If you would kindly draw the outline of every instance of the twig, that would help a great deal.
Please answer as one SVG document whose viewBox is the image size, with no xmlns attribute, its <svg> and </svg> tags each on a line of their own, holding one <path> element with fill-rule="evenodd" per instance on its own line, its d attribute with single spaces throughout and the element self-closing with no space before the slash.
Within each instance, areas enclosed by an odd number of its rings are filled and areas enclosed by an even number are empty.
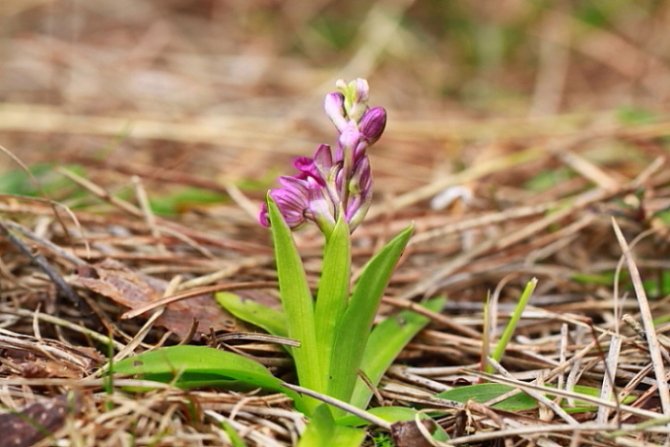
<svg viewBox="0 0 670 447">
<path fill-rule="evenodd" d="M 282 383 L 282 386 L 296 392 L 316 399 L 347 412 L 368 422 L 390 431 L 391 429 L 391 424 L 384 420 L 349 404 L 331 397 L 321 394 L 306 388 L 286 383 Z"/>
<path fill-rule="evenodd" d="M 9 231 L 7 223 L 2 219 L 0 219 L 0 233 L 13 245 L 22 253 L 43 270 L 63 295 L 69 299 L 71 303 L 83 310 L 92 311 L 87 305 L 70 286 L 51 266 L 44 256 L 38 253 L 34 253 L 31 249 Z"/>
<path fill-rule="evenodd" d="M 615 219 L 612 217 L 612 225 L 618 241 L 623 251 L 638 301 L 640 309 L 640 316 L 645 329 L 650 356 L 654 367 L 654 371 L 659 387 L 659 395 L 664 415 L 670 415 L 670 392 L 667 386 L 667 375 L 663 365 L 663 359 L 660 351 L 658 339 L 654 325 L 653 320 L 646 293 L 640 275 L 629 247 Z"/>
</svg>

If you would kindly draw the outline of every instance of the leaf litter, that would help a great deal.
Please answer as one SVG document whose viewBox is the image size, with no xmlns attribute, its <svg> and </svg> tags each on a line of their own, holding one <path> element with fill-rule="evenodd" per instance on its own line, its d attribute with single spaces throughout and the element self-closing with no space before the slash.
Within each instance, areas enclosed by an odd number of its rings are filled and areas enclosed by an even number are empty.
<svg viewBox="0 0 670 447">
<path fill-rule="evenodd" d="M 413 221 L 417 229 L 383 301 L 380 317 L 419 307 L 414 303 L 443 294 L 449 299 L 442 313 L 422 312 L 433 322 L 405 348 L 374 394 L 372 407 L 397 405 L 424 409 L 450 436 L 449 445 L 520 445 L 659 446 L 668 444 L 667 385 L 670 282 L 668 278 L 670 183 L 667 154 L 668 118 L 621 120 L 608 111 L 523 118 L 450 119 L 437 109 L 415 117 L 390 107 L 389 131 L 371 156 L 376 175 L 375 200 L 369 218 L 353 235 L 354 272 L 393 235 Z M 282 347 L 221 311 L 210 290 L 226 290 L 265 304 L 277 303 L 269 237 L 252 215 L 282 158 L 310 152 L 304 141 L 318 141 L 322 125 L 284 114 L 289 104 L 308 101 L 294 95 L 293 78 L 257 81 L 286 95 L 258 118 L 225 112 L 223 121 L 173 117 L 152 112 L 133 123 L 132 135 L 100 156 L 134 116 L 119 97 L 108 105 L 115 115 L 88 103 L 71 113 L 50 105 L 28 110 L 25 104 L 2 104 L 0 124 L 18 160 L 40 161 L 28 148 L 45 139 L 63 150 L 49 175 L 58 175 L 59 184 L 40 198 L 18 194 L 0 194 L 0 305 L 0 402 L 7 411 L 0 415 L 0 427 L 19 445 L 231 445 L 228 426 L 250 446 L 294 446 L 306 423 L 284 395 L 210 389 L 183 390 L 159 384 L 149 391 L 141 380 L 118 378 L 111 382 L 100 373 L 105 363 L 164 346 L 195 342 L 241 353 L 262 363 L 277 376 L 290 379 L 291 367 Z M 539 283 L 499 363 L 491 362 L 493 373 L 484 372 L 482 354 L 493 351 L 526 284 L 535 277 Z M 168 215 L 155 215 L 151 200 L 191 187 L 223 195 L 222 203 L 182 203 Z M 309 229 L 297 235 L 311 285 L 317 285 L 321 239 Z M 424 445 L 418 425 L 397 424 L 392 435 L 398 445 Z M 276 74 L 296 69 L 309 83 L 324 76 L 280 57 Z M 498 392 L 449 400 L 451 394 L 492 384 Z M 201 79 L 198 95 L 215 97 L 220 88 L 215 79 Z M 184 52 L 165 53 L 165 64 L 183 67 Z M 389 98 L 395 98 L 392 85 L 408 84 L 400 74 L 386 78 Z M 91 55 L 88 67 L 105 76 L 116 76 Z M 574 41 L 575 50 L 593 55 L 597 47 Z M 152 107 L 142 92 L 130 108 Z M 131 319 L 122 317 L 144 306 L 148 309 Z M 640 49 L 624 45 L 618 48 L 628 55 Z M 619 73 L 638 85 L 630 70 Z M 372 427 L 370 439 L 385 433 Z M 658 80 L 646 78 L 658 93 Z M 620 38 L 600 31 L 600 38 Z M 174 83 L 185 74 L 175 70 Z"/>
<path fill-rule="evenodd" d="M 575 190 L 556 185 L 541 192 L 541 201 L 523 192 L 525 180 L 553 168 L 557 159 L 550 151 L 499 171 L 468 168 L 459 176 L 469 176 L 474 199 L 457 210 L 431 210 L 423 201 L 425 194 L 397 196 L 402 206 L 377 204 L 377 216 L 354 234 L 355 260 L 359 267 L 374 245 L 411 219 L 418 229 L 386 296 L 383 313 L 412 307 L 410 300 L 446 293 L 450 300 L 441 315 L 424 312 L 434 322 L 408 346 L 384 380 L 373 405 L 399 404 L 440 409 L 436 420 L 451 435 L 454 445 L 500 439 L 546 440 L 560 444 L 577 436 L 595 445 L 616 445 L 643 433 L 648 442 L 661 442 L 665 425 L 647 423 L 664 415 L 658 395 L 658 370 L 664 371 L 663 357 L 650 358 L 650 352 L 662 353 L 666 348 L 647 339 L 650 327 L 660 338 L 669 325 L 660 323 L 633 331 L 622 319 L 624 313 L 642 324 L 634 289 L 656 291 L 647 304 L 658 319 L 668 311 L 661 281 L 667 234 L 662 212 L 670 204 L 668 167 L 664 158 L 653 158 L 632 177 L 604 176 L 604 170 L 583 157 L 573 172 L 587 179 Z M 151 235 L 150 225 L 110 209 L 108 217 L 75 210 L 84 237 L 67 237 L 46 204 L 9 197 L 2 199 L 3 220 L 19 222 L 34 235 L 12 234 L 48 261 L 48 265 L 84 298 L 92 310 L 72 307 L 42 269 L 5 240 L 3 244 L 3 326 L 3 334 L 3 389 L 15 409 L 31 416 L 35 398 L 57 399 L 60 394 L 76 390 L 94 411 L 84 416 L 74 411 L 44 426 L 57 438 L 111 442 L 114 429 L 129 433 L 129 421 L 142 424 L 143 436 L 153 436 L 169 424 L 171 428 L 162 442 L 196 436 L 204 442 L 226 439 L 217 422 L 220 416 L 247 426 L 245 439 L 252 444 L 290 444 L 302 426 L 293 419 L 266 415 L 266 407 L 292 411 L 283 396 L 242 395 L 227 391 L 195 390 L 184 393 L 169 387 L 132 395 L 119 389 L 109 395 L 94 370 L 105 362 L 105 340 L 114 339 L 116 350 L 131 342 L 147 312 L 136 319 L 120 320 L 122 313 L 163 298 L 170 277 L 185 277 L 196 294 L 168 305 L 135 351 L 190 341 L 221 346 L 251 356 L 280 374 L 288 367 L 279 346 L 244 337 L 245 332 L 254 332 L 224 313 L 210 294 L 197 294 L 204 287 L 235 282 L 261 285 L 246 297 L 271 303 L 273 272 L 269 258 L 257 257 L 240 244 L 235 253 L 223 243 L 209 246 L 219 213 L 237 206 L 205 210 L 202 220 L 208 225 L 196 242 L 214 256 L 214 260 L 178 236 Z M 575 413 L 561 425 L 558 414 L 542 404 L 507 410 L 499 398 L 487 402 L 450 404 L 436 394 L 484 380 L 532 393 L 549 383 L 553 388 L 545 393 L 562 406 L 573 400 L 593 410 Z M 478 371 L 482 348 L 494 340 L 484 338 L 484 296 L 496 288 L 496 319 L 505 324 L 525 282 L 538 277 L 538 288 L 501 360 L 505 368 L 492 375 Z M 617 267 L 623 252 L 612 226 L 612 218 L 636 256 L 628 258 L 640 271 L 630 283 Z M 308 264 L 318 257 L 319 240 L 309 231 L 298 234 Z M 572 390 L 575 385 L 598 390 L 606 384 L 620 396 L 615 402 L 607 395 L 591 397 Z M 617 341 L 616 367 L 605 373 L 605 356 Z M 254 221 L 240 219 L 239 233 L 253 230 Z M 221 261 L 242 263 L 227 275 Z M 175 410 L 186 405 L 208 410 L 183 413 Z M 224 333 L 240 333 L 239 337 L 220 342 Z M 572 168 L 578 154 L 561 160 Z M 144 410 L 133 410 L 125 399 L 132 399 Z M 316 283 L 319 266 L 315 265 L 309 276 Z M 173 229 L 188 226 L 175 216 Z M 98 429 L 74 432 L 93 422 Z M 519 188 L 517 197 L 505 189 Z M 495 324 L 492 338 L 501 333 Z"/>
</svg>

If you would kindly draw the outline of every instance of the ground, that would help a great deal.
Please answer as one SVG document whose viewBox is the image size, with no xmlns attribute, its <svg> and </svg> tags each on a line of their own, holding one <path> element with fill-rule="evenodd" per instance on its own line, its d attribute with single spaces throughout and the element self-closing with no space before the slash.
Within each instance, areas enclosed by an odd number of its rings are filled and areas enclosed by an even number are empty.
<svg viewBox="0 0 670 447">
<path fill-rule="evenodd" d="M 333 143 L 331 124 L 321 112 L 323 97 L 339 78 L 365 77 L 371 85 L 371 104 L 388 109 L 387 131 L 371 152 L 375 198 L 367 219 L 353 234 L 354 275 L 385 242 L 413 221 L 416 230 L 384 297 L 379 319 L 432 297 L 446 296 L 447 304 L 401 354 L 383 380 L 372 406 L 394 405 L 435 409 L 435 420 L 451 437 L 450 445 L 634 446 L 665 445 L 670 399 L 667 385 L 670 276 L 667 271 L 670 186 L 668 163 L 668 61 L 670 5 L 655 1 L 534 3 L 511 0 L 491 3 L 427 2 L 330 2 L 142 1 L 92 2 L 23 0 L 0 6 L 0 151 L 0 407 L 0 428 L 11 434 L 0 445 L 185 445 L 228 445 L 235 439 L 223 429 L 223 420 L 250 446 L 295 445 L 306 422 L 284 395 L 205 388 L 185 391 L 169 385 L 140 390 L 132 378 L 108 379 L 105 370 L 111 355 L 116 361 L 164 345 L 203 344 L 252 356 L 283 378 L 291 381 L 291 363 L 279 345 L 253 337 L 259 331 L 224 312 L 212 297 L 215 290 L 229 290 L 267 305 L 277 306 L 276 277 L 269 231 L 256 222 L 260 203 L 278 175 L 291 174 L 290 158 L 310 155 L 319 143 Z M 482 364 L 516 313 L 521 294 L 534 277 L 538 282 L 499 363 L 488 369 Z M 323 240 L 314 228 L 295 233 L 310 281 L 316 286 Z M 183 297 L 152 318 L 152 311 L 124 320 L 123 312 L 178 292 Z M 532 401 L 495 403 L 507 389 L 523 389 Z M 367 446 L 391 442 L 383 430 L 370 427 Z M 457 390 L 481 382 L 497 387 L 459 396 Z M 571 396 L 582 402 L 576 411 Z"/>
</svg>

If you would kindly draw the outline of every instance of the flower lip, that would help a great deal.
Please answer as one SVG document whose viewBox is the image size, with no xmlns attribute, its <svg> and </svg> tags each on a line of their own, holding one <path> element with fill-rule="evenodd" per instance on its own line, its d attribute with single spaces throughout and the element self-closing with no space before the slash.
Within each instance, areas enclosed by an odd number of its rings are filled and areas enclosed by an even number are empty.
<svg viewBox="0 0 670 447">
<path fill-rule="evenodd" d="M 322 186 L 326 186 L 326 182 L 321 171 L 320 171 L 315 162 L 315 160 L 307 157 L 298 157 L 293 160 L 294 167 L 300 171 L 299 177 L 301 177 L 314 179 L 316 182 Z"/>
</svg>

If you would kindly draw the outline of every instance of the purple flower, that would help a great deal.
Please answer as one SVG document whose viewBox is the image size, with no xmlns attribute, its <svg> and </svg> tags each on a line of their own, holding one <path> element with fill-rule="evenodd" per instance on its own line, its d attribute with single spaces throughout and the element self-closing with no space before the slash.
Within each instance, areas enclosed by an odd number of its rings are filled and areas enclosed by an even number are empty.
<svg viewBox="0 0 670 447">
<path fill-rule="evenodd" d="M 336 83 L 339 91 L 326 96 L 324 109 L 340 134 L 334 152 L 329 145 L 322 144 L 316 149 L 313 158 L 299 157 L 292 161 L 298 173 L 291 177 L 279 177 L 280 188 L 271 190 L 269 194 L 276 204 L 290 229 L 298 229 L 308 221 L 315 222 L 326 236 L 331 233 L 339 218 L 345 218 L 351 231 L 361 223 L 371 204 L 372 179 L 370 165 L 366 150 L 378 140 L 384 131 L 387 117 L 384 109 L 379 107 L 369 108 L 367 104 L 369 93 L 367 81 L 359 79 L 348 84 L 341 80 Z M 259 218 L 260 224 L 270 226 L 267 204 L 263 204 Z"/>
<path fill-rule="evenodd" d="M 325 187 L 326 182 L 321 173 L 316 165 L 315 160 L 307 157 L 298 157 L 293 160 L 294 167 L 301 172 L 296 176 L 304 179 L 311 178 L 320 185 Z"/>
<path fill-rule="evenodd" d="M 307 221 L 306 210 L 309 205 L 309 192 L 308 183 L 304 180 L 294 177 L 282 176 L 278 179 L 283 188 L 272 189 L 269 194 L 275 202 L 280 210 L 288 226 L 292 229 L 297 229 L 304 225 Z M 263 204 L 259 218 L 259 222 L 265 226 L 270 226 L 268 214 L 267 204 Z"/>
</svg>

